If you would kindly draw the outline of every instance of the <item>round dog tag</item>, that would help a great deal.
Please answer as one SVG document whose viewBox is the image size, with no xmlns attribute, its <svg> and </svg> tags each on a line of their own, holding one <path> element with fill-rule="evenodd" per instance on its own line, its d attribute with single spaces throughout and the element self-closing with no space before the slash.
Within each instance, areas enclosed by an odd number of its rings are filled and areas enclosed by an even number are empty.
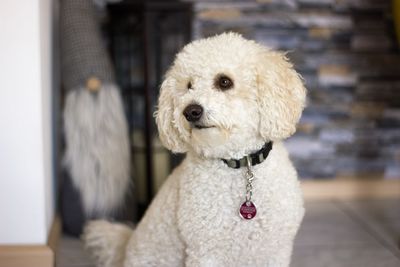
<svg viewBox="0 0 400 267">
<path fill-rule="evenodd" d="M 242 218 L 248 220 L 253 219 L 256 215 L 257 212 L 256 207 L 253 202 L 249 201 L 245 201 L 241 206 L 239 211 Z"/>
</svg>

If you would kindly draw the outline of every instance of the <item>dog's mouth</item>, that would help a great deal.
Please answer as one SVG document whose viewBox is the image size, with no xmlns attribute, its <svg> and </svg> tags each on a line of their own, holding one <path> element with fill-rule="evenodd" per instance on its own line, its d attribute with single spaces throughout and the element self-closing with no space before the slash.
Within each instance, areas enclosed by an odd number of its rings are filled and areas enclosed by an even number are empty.
<svg viewBox="0 0 400 267">
<path fill-rule="evenodd" d="M 203 124 L 194 123 L 193 125 L 192 123 L 192 128 L 199 129 L 199 130 L 204 129 L 214 128 L 216 126 L 201 125 Z"/>
</svg>

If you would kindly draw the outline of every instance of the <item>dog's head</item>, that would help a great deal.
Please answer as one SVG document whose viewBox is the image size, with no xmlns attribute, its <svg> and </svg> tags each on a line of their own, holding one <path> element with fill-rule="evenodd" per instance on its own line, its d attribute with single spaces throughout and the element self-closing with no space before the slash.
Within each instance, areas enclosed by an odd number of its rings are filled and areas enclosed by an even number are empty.
<svg viewBox="0 0 400 267">
<path fill-rule="evenodd" d="M 305 89 L 301 79 L 287 59 L 284 54 L 272 51 L 265 47 L 233 33 L 226 33 L 214 37 L 195 41 L 187 45 L 177 56 L 171 68 L 167 73 L 161 88 L 156 119 L 161 140 L 166 147 L 174 152 L 182 153 L 191 150 L 205 157 L 217 157 L 221 158 L 240 157 L 249 152 L 260 147 L 267 141 L 274 141 L 286 138 L 293 134 L 305 104 Z"/>
</svg>

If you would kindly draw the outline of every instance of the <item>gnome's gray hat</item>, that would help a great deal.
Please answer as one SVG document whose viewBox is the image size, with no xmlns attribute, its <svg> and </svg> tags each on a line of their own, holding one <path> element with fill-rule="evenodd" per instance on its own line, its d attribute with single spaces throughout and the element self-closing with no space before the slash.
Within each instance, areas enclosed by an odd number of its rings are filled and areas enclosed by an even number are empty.
<svg viewBox="0 0 400 267">
<path fill-rule="evenodd" d="M 114 74 L 110 59 L 104 44 L 100 28 L 100 19 L 97 7 L 92 0 L 61 0 L 60 28 L 61 32 L 61 56 L 62 78 L 64 86 L 68 90 L 79 87 L 86 86 L 87 82 L 92 78 L 96 78 L 102 83 L 114 83 Z"/>
</svg>

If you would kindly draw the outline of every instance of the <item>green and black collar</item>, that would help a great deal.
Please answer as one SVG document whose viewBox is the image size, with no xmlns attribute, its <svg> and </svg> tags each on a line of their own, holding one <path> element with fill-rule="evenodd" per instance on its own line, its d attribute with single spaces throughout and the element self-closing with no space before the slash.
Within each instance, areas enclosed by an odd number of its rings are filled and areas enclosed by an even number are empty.
<svg viewBox="0 0 400 267">
<path fill-rule="evenodd" d="M 258 151 L 249 155 L 248 156 L 249 157 L 251 166 L 253 166 L 262 163 L 268 156 L 272 148 L 272 142 L 268 142 Z M 222 161 L 230 167 L 236 169 L 238 169 L 242 167 L 247 167 L 247 156 L 244 156 L 243 158 L 239 159 L 222 159 Z"/>
</svg>

